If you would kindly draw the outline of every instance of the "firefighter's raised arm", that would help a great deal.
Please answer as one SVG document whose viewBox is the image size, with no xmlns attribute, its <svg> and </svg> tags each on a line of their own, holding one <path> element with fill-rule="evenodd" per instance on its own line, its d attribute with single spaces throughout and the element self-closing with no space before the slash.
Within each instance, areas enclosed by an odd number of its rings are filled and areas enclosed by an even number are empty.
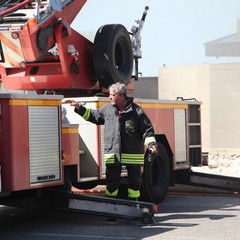
<svg viewBox="0 0 240 240">
<path fill-rule="evenodd" d="M 70 105 L 76 107 L 74 108 L 79 109 L 81 105 L 80 104 L 80 103 L 74 100 L 66 100 L 65 103 L 70 103 Z"/>
</svg>

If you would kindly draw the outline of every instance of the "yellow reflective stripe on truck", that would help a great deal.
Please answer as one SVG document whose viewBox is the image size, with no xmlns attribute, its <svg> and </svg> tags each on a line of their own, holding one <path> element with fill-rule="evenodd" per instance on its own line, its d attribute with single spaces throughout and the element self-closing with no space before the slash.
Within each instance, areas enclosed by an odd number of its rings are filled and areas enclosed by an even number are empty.
<svg viewBox="0 0 240 240">
<path fill-rule="evenodd" d="M 63 134 L 71 134 L 78 133 L 78 128 L 63 128 L 62 131 Z"/>
<path fill-rule="evenodd" d="M 186 104 L 180 104 L 164 103 L 137 103 L 136 101 L 137 104 L 143 108 L 152 108 L 167 109 L 187 109 L 188 107 L 188 105 Z"/>
<path fill-rule="evenodd" d="M 9 105 L 17 105 L 22 106 L 20 105 L 24 106 L 28 105 L 29 106 L 61 106 L 61 100 L 29 100 L 23 99 L 25 100 L 19 99 L 10 99 L 9 101 Z"/>
<path fill-rule="evenodd" d="M 167 109 L 188 109 L 188 105 L 186 104 L 181 104 L 165 103 L 149 103 L 137 102 L 138 101 L 134 102 L 143 108 L 150 108 Z M 100 107 L 105 105 L 109 103 L 109 102 L 104 101 L 101 101 L 97 102 L 97 107 Z"/>
</svg>

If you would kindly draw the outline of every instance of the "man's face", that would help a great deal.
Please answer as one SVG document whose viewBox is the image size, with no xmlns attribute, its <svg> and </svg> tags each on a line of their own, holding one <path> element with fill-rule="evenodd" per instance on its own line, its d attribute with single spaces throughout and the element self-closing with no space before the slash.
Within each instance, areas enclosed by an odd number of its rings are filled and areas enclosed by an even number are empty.
<svg viewBox="0 0 240 240">
<path fill-rule="evenodd" d="M 120 94 L 116 93 L 116 90 L 112 89 L 109 91 L 109 98 L 112 104 L 118 106 L 118 105 L 122 100 L 122 95 L 118 95 Z"/>
</svg>

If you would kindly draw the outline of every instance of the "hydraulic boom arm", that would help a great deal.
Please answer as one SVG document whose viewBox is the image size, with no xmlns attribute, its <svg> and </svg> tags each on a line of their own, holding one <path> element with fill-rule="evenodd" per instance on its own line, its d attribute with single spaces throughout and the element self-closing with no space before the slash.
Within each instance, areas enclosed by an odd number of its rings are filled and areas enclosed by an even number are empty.
<svg viewBox="0 0 240 240">
<path fill-rule="evenodd" d="M 141 58 L 142 58 L 141 43 L 141 33 L 143 28 L 144 22 L 145 24 L 145 19 L 147 15 L 147 10 L 148 12 L 149 8 L 150 7 L 146 6 L 142 16 L 141 20 L 136 20 L 136 22 L 138 25 L 138 27 L 134 26 L 131 29 L 132 34 L 133 50 L 133 54 L 135 62 L 135 80 L 138 80 L 138 59 Z"/>
</svg>

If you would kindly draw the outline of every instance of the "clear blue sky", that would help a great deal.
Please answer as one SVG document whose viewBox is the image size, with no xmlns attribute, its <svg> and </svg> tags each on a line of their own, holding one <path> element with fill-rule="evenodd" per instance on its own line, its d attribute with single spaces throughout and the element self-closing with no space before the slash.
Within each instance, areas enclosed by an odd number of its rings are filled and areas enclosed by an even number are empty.
<svg viewBox="0 0 240 240">
<path fill-rule="evenodd" d="M 240 61 L 238 58 L 230 59 L 222 58 L 206 57 L 205 52 L 204 43 L 235 33 L 237 28 L 237 18 L 240 13 L 240 0 L 147 0 L 88 0 L 74 21 L 72 26 L 76 31 L 96 32 L 101 25 L 108 24 L 122 23 L 129 31 L 133 25 L 136 25 L 135 20 L 141 19 L 145 6 L 150 6 L 142 33 L 142 49 L 143 57 L 140 61 L 139 66 L 139 71 L 143 73 L 143 76 L 158 76 L 159 67 L 164 65 L 169 66 L 197 64 L 232 61 Z"/>
</svg>

